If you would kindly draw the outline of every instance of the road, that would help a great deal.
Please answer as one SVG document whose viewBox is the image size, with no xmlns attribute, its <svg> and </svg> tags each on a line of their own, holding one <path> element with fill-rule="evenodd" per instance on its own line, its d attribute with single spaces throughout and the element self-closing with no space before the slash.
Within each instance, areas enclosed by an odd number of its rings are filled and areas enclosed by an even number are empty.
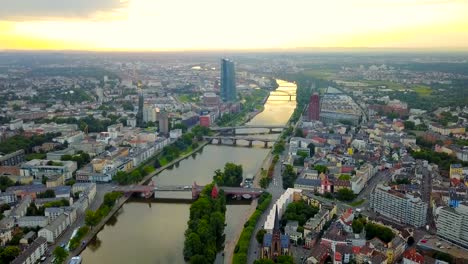
<svg viewBox="0 0 468 264">
<path fill-rule="evenodd" d="M 85 225 L 85 220 L 84 213 L 77 215 L 77 220 L 70 226 L 67 229 L 57 240 L 54 244 L 50 244 L 48 247 L 49 252 L 52 253 L 56 246 L 59 246 L 63 244 L 67 244 L 70 239 L 72 234 L 75 229 Z M 88 209 L 93 210 L 97 210 L 103 202 L 105 194 L 112 191 L 112 189 L 117 185 L 110 183 L 106 184 L 97 184 L 96 193 L 95 197 Z M 46 258 L 45 263 L 51 263 L 53 256 Z"/>
<path fill-rule="evenodd" d="M 365 199 L 364 203 L 359 206 L 365 208 L 369 206 L 369 202 L 370 194 L 375 188 L 378 184 L 384 183 L 390 181 L 391 179 L 391 174 L 392 176 L 391 170 L 382 170 L 384 171 L 379 171 L 370 179 L 368 181 L 366 185 L 363 190 L 359 193 L 355 201 L 358 201 L 362 199 Z"/>
<path fill-rule="evenodd" d="M 274 169 L 273 178 L 267 190 L 272 196 L 272 200 L 269 207 L 261 216 L 256 226 L 251 239 L 249 247 L 247 259 L 248 259 L 247 263 L 252 263 L 259 258 L 260 254 L 259 246 L 260 246 L 256 240 L 256 235 L 259 230 L 262 229 L 265 222 L 268 214 L 271 209 L 278 199 L 283 194 L 284 190 L 282 186 L 283 185 L 281 173 L 281 167 L 282 165 L 281 160 L 285 160 L 285 154 L 282 154 Z M 286 145 L 286 149 L 288 148 Z"/>
</svg>

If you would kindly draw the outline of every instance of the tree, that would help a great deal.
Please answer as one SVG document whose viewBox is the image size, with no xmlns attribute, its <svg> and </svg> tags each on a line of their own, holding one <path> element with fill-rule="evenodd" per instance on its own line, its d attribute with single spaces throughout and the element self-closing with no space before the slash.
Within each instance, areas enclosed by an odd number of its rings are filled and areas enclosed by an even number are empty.
<svg viewBox="0 0 468 264">
<path fill-rule="evenodd" d="M 8 187 L 14 186 L 13 185 L 16 183 L 9 178 L 10 177 L 4 176 L 0 176 L 0 188 L 3 193 Z"/>
<path fill-rule="evenodd" d="M 213 178 L 215 182 L 219 185 L 224 186 L 238 187 L 242 183 L 243 177 L 243 170 L 242 165 L 237 165 L 233 163 L 226 163 L 224 169 L 223 173 L 219 170 L 216 170 Z"/>
<path fill-rule="evenodd" d="M 352 225 L 353 233 L 357 234 L 361 233 L 364 227 L 364 226 L 363 222 L 359 219 L 354 219 L 352 223 Z"/>
<path fill-rule="evenodd" d="M 85 214 L 85 221 L 86 225 L 91 226 L 95 226 L 99 223 L 100 219 L 100 216 L 95 212 L 91 210 L 87 210 Z"/>
<path fill-rule="evenodd" d="M 264 235 L 266 234 L 266 230 L 265 229 L 261 229 L 257 232 L 256 237 L 256 239 L 259 244 L 262 244 L 263 242 Z"/>
<path fill-rule="evenodd" d="M 0 259 L 1 259 L 3 263 L 11 263 L 21 252 L 21 250 L 16 246 L 8 246 L 4 248 L 0 255 Z"/>
<path fill-rule="evenodd" d="M 328 169 L 326 166 L 322 165 L 315 165 L 314 168 L 314 170 L 318 171 L 318 173 L 327 173 Z"/>
<path fill-rule="evenodd" d="M 300 128 L 296 128 L 294 135 L 296 137 L 304 137 L 304 134 L 302 129 Z"/>
<path fill-rule="evenodd" d="M 59 246 L 58 246 L 54 249 L 53 254 L 55 258 L 55 264 L 60 264 L 64 262 L 68 256 L 68 252 L 63 248 Z"/>
<path fill-rule="evenodd" d="M 343 201 L 350 201 L 354 199 L 355 197 L 355 195 L 352 190 L 351 190 L 347 188 L 343 188 L 339 190 L 338 189 L 337 195 L 337 199 Z"/>
<path fill-rule="evenodd" d="M 404 126 L 406 130 L 414 130 L 415 128 L 415 123 L 411 121 L 404 121 Z"/>
</svg>

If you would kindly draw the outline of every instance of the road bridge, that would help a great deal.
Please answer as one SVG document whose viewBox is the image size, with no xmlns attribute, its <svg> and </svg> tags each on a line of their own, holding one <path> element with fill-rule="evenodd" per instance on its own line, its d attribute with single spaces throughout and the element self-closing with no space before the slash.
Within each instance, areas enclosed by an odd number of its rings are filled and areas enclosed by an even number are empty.
<svg viewBox="0 0 468 264">
<path fill-rule="evenodd" d="M 275 132 L 275 130 L 288 128 L 284 125 L 247 125 L 245 126 L 241 126 L 221 127 L 211 127 L 210 129 L 213 131 L 223 133 L 229 133 L 234 135 L 236 134 L 236 130 L 241 129 L 266 129 L 271 133 Z M 256 131 L 243 131 L 242 134 L 257 134 L 260 132 Z"/>
<path fill-rule="evenodd" d="M 204 136 L 204 140 L 208 141 L 211 145 L 215 139 L 219 145 L 223 144 L 227 144 L 226 141 L 231 142 L 228 144 L 236 146 L 237 145 L 237 141 L 240 140 L 246 141 L 248 142 L 248 146 L 251 147 L 253 146 L 253 142 L 263 142 L 265 148 L 268 148 L 268 143 L 270 142 L 274 143 L 277 139 L 261 138 L 253 137 L 233 136 Z"/>
<path fill-rule="evenodd" d="M 156 192 L 170 192 L 181 191 L 192 192 L 192 199 L 195 200 L 198 198 L 202 191 L 205 186 L 199 185 L 195 182 L 191 185 L 183 185 L 161 186 L 155 186 L 153 182 L 149 185 L 136 185 L 120 186 L 116 187 L 115 191 L 122 192 L 128 196 L 136 193 L 141 195 L 146 198 L 150 198 Z M 263 193 L 263 189 L 257 188 L 228 187 L 221 186 L 219 189 L 223 190 L 225 195 L 229 195 L 233 196 L 242 197 L 248 196 L 251 198 L 256 198 Z"/>
</svg>

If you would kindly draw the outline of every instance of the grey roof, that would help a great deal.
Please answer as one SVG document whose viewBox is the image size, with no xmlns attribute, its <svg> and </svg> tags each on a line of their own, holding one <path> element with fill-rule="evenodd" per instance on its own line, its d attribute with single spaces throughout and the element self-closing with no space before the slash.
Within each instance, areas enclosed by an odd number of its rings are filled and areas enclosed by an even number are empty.
<svg viewBox="0 0 468 264">
<path fill-rule="evenodd" d="M 319 187 L 321 184 L 321 180 L 319 179 L 310 179 L 300 178 L 296 180 L 295 184 L 310 186 Z"/>
<path fill-rule="evenodd" d="M 42 244 L 46 244 L 47 242 L 47 240 L 46 239 L 42 237 L 39 237 L 33 241 L 27 248 L 27 249 L 22 252 L 16 259 L 11 262 L 11 264 L 21 264 L 25 262 L 31 254 L 32 255 Z"/>
<path fill-rule="evenodd" d="M 65 214 L 60 214 L 56 219 L 42 229 L 46 229 L 53 232 L 65 221 L 66 221 L 66 217 L 67 218 Z"/>
</svg>

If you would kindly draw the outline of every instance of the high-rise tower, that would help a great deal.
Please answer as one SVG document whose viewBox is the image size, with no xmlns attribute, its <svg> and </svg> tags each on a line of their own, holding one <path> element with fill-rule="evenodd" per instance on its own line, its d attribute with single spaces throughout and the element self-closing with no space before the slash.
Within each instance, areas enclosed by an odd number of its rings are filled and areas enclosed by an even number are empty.
<svg viewBox="0 0 468 264">
<path fill-rule="evenodd" d="M 139 93 L 138 108 L 137 117 L 136 115 L 137 123 L 137 127 L 143 127 L 144 123 L 143 119 L 143 115 L 144 101 L 143 93 L 141 90 Z"/>
<path fill-rule="evenodd" d="M 310 100 L 308 108 L 308 120 L 311 121 L 316 121 L 320 120 L 320 98 L 318 94 L 319 93 L 314 93 L 310 98 Z"/>
<path fill-rule="evenodd" d="M 236 87 L 236 82 L 235 73 L 234 62 L 228 59 L 221 59 L 221 96 L 224 102 L 235 101 L 236 101 L 237 96 Z"/>
</svg>

